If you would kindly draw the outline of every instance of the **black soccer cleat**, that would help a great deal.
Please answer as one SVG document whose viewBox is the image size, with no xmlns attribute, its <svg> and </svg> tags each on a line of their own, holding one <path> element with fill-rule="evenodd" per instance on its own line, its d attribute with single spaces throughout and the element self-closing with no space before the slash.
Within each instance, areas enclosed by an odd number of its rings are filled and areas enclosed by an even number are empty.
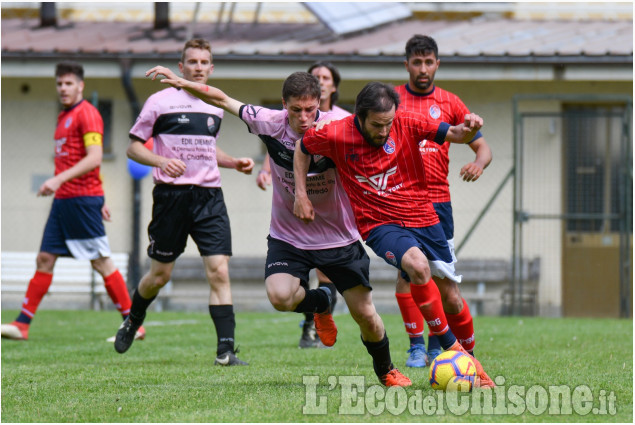
<svg viewBox="0 0 635 425">
<path fill-rule="evenodd" d="M 130 347 L 134 341 L 138 330 L 141 326 L 142 322 L 137 324 L 131 321 L 129 315 L 124 321 L 120 327 L 116 335 L 114 345 L 115 350 L 119 353 L 125 353 Z"/>
<path fill-rule="evenodd" d="M 217 356 L 214 362 L 214 365 L 227 366 L 245 366 L 249 364 L 241 360 L 236 357 L 236 355 L 239 351 L 238 348 L 234 351 L 230 350 L 223 353 Z"/>
</svg>

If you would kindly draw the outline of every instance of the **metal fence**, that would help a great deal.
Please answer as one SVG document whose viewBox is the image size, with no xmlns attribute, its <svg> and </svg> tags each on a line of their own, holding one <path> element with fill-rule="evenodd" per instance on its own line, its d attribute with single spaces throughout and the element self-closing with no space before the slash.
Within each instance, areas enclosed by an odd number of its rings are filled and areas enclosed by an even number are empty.
<svg viewBox="0 0 635 425">
<path fill-rule="evenodd" d="M 511 314 L 527 314 L 532 301 L 538 308 L 538 313 L 550 314 L 561 305 L 561 314 L 567 316 L 631 317 L 632 311 L 632 97 L 540 96 L 515 97 L 514 106 L 515 125 L 514 180 L 514 220 L 511 295 Z M 558 112 L 519 112 L 519 103 L 557 101 L 560 107 Z M 539 279 L 535 283 L 524 270 L 527 259 L 537 259 L 539 263 Z"/>
</svg>

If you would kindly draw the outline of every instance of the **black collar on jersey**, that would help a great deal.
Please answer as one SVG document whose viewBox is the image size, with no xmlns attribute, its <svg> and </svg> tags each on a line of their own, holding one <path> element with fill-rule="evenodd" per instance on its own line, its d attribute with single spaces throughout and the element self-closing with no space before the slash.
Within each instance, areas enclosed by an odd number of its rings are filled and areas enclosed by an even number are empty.
<svg viewBox="0 0 635 425">
<path fill-rule="evenodd" d="M 407 84 L 406 82 L 405 87 L 408 92 L 409 93 L 415 96 L 425 97 L 429 96 L 433 94 L 437 86 L 433 85 L 433 88 L 431 92 L 423 94 L 424 93 L 420 93 L 413 91 L 410 87 L 408 82 Z"/>
<path fill-rule="evenodd" d="M 64 109 L 63 108 L 64 112 L 67 112 L 72 110 L 81 104 L 85 99 L 82 99 L 77 103 L 68 108 Z"/>
</svg>

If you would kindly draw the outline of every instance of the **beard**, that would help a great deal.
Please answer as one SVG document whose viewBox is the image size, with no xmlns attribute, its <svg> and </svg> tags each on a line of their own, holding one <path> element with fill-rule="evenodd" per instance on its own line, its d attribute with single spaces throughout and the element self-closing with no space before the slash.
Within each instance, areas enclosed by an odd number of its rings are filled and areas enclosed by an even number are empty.
<svg viewBox="0 0 635 425">
<path fill-rule="evenodd" d="M 422 91 L 424 91 L 428 90 L 431 86 L 434 80 L 430 79 L 426 82 L 420 82 L 417 80 L 414 81 L 413 84 L 416 88 Z"/>
<path fill-rule="evenodd" d="M 384 137 L 386 138 L 380 139 L 375 139 L 365 130 L 367 129 L 361 128 L 361 133 L 365 141 L 370 145 L 377 148 L 382 147 L 387 141 L 389 136 Z"/>
</svg>

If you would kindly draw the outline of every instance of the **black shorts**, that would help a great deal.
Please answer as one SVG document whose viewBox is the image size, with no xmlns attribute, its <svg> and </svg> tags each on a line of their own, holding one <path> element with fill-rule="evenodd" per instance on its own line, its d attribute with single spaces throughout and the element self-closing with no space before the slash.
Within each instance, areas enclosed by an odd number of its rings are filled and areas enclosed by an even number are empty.
<svg viewBox="0 0 635 425">
<path fill-rule="evenodd" d="M 150 242 L 147 251 L 149 257 L 164 263 L 174 262 L 185 249 L 188 235 L 192 237 L 197 246 L 201 256 L 220 255 L 232 255 L 230 224 L 221 188 L 208 188 L 191 185 L 174 185 L 158 184 L 153 191 L 153 202 L 152 219 L 148 227 L 148 234 Z"/>
<path fill-rule="evenodd" d="M 362 285 L 372 290 L 369 280 L 369 268 L 370 260 L 363 246 L 359 241 L 343 247 L 317 250 L 302 250 L 280 240 L 268 236 L 268 249 L 265 272 L 265 280 L 268 276 L 278 273 L 287 273 L 307 283 L 309 279 L 309 271 L 314 268 L 318 268 L 322 272 L 332 281 L 340 293 L 355 286 Z"/>
</svg>

